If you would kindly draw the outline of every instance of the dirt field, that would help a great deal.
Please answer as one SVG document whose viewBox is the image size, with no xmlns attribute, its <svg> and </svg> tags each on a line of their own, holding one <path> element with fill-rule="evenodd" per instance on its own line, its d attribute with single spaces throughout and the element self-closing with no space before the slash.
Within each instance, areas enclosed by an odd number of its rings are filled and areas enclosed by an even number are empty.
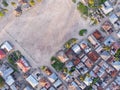
<svg viewBox="0 0 120 90">
<path fill-rule="evenodd" d="M 78 34 L 79 30 L 83 28 L 87 28 L 89 33 L 91 33 L 94 29 L 96 27 L 90 27 L 89 25 L 89 21 L 82 18 L 81 18 L 79 13 L 76 8 L 76 5 L 72 3 L 72 0 L 43 0 L 42 3 L 39 4 L 32 8 L 28 11 L 23 13 L 22 16 L 18 17 L 17 18 L 12 15 L 7 16 L 1 20 L 0 21 L 0 30 L 1 30 L 0 34 L 0 38 L 1 42 L 5 40 L 10 40 L 14 45 L 19 47 L 18 49 L 27 55 L 33 58 L 28 61 L 30 62 L 32 66 L 50 65 L 50 60 L 51 56 L 55 54 L 55 52 L 57 52 L 67 40 L 73 37 L 76 37 L 81 38 Z"/>
</svg>

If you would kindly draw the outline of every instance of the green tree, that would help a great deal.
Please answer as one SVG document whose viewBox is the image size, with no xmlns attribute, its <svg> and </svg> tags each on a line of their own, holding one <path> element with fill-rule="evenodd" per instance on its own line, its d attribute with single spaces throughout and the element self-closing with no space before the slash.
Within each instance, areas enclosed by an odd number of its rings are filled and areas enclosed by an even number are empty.
<svg viewBox="0 0 120 90">
<path fill-rule="evenodd" d="M 11 2 L 11 5 L 15 7 L 17 6 L 15 2 Z"/>
<path fill-rule="evenodd" d="M 118 49 L 114 56 L 116 60 L 120 60 L 120 49 Z"/>
<path fill-rule="evenodd" d="M 35 1 L 34 0 L 30 0 L 29 4 L 32 6 L 36 5 L 35 4 Z"/>
<path fill-rule="evenodd" d="M 5 1 L 7 0 L 3 0 L 2 3 L 6 8 L 8 5 L 9 4 Z"/>
<path fill-rule="evenodd" d="M 2 77 L 0 75 L 0 88 L 4 86 L 5 83 Z"/>
<path fill-rule="evenodd" d="M 0 11 L 0 17 L 3 17 L 4 15 L 2 11 Z"/>
<path fill-rule="evenodd" d="M 88 7 L 84 5 L 84 4 L 80 2 L 77 7 L 77 8 L 83 15 L 88 16 Z"/>
</svg>

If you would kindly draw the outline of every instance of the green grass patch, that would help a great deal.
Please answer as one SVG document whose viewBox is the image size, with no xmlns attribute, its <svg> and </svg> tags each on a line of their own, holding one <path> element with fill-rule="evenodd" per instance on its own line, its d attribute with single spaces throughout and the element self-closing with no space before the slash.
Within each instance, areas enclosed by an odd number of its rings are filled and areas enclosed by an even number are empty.
<svg viewBox="0 0 120 90">
<path fill-rule="evenodd" d="M 51 64 L 53 68 L 57 71 L 62 71 L 64 66 L 65 65 L 61 62 L 60 62 L 58 58 L 54 57 L 52 57 L 51 60 L 52 64 Z"/>
</svg>

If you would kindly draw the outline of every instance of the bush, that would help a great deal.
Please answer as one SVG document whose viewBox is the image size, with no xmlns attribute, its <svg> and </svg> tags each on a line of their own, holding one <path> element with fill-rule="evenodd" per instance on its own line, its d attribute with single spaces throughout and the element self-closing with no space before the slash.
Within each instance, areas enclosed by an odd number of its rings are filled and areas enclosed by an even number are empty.
<svg viewBox="0 0 120 90">
<path fill-rule="evenodd" d="M 0 11 L 0 17 L 3 17 L 4 16 L 3 12 Z"/>
<path fill-rule="evenodd" d="M 76 38 L 73 38 L 69 40 L 64 44 L 64 46 L 67 50 L 68 49 L 74 44 L 78 41 L 77 40 Z"/>
<path fill-rule="evenodd" d="M 17 6 L 15 2 L 11 2 L 11 5 L 15 7 Z"/>
<path fill-rule="evenodd" d="M 5 1 L 7 0 L 3 0 L 2 3 L 6 8 L 8 5 L 9 4 Z"/>
<path fill-rule="evenodd" d="M 6 9 L 1 10 L 5 13 L 7 13 L 9 11 Z"/>
<path fill-rule="evenodd" d="M 34 0 L 30 0 L 29 4 L 32 6 L 36 5 L 35 4 L 35 1 Z"/>
<path fill-rule="evenodd" d="M 84 4 L 80 2 L 77 7 L 77 8 L 83 15 L 88 16 L 88 7 L 84 5 Z"/>
<path fill-rule="evenodd" d="M 87 29 L 83 29 L 79 31 L 79 35 L 82 36 L 86 34 L 87 33 Z"/>
</svg>

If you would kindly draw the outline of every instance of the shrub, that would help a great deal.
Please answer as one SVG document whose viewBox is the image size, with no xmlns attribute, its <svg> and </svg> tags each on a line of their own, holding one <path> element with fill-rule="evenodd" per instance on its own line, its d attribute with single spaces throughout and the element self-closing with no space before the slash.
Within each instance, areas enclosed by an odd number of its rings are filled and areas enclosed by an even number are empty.
<svg viewBox="0 0 120 90">
<path fill-rule="evenodd" d="M 17 6 L 15 2 L 11 2 L 11 5 L 15 7 Z"/>
<path fill-rule="evenodd" d="M 5 1 L 7 0 L 3 0 L 2 3 L 6 8 L 8 5 L 9 4 Z"/>
<path fill-rule="evenodd" d="M 3 12 L 0 11 L 0 17 L 3 17 L 4 16 Z"/>
<path fill-rule="evenodd" d="M 69 40 L 64 44 L 64 46 L 67 50 L 68 49 L 74 44 L 78 41 L 77 40 L 76 38 L 73 38 Z"/>
<path fill-rule="evenodd" d="M 79 31 L 79 35 L 82 36 L 86 33 L 87 33 L 87 29 L 83 29 Z"/>
<path fill-rule="evenodd" d="M 30 0 L 29 4 L 32 6 L 36 5 L 35 4 L 35 1 L 34 0 Z"/>
</svg>

